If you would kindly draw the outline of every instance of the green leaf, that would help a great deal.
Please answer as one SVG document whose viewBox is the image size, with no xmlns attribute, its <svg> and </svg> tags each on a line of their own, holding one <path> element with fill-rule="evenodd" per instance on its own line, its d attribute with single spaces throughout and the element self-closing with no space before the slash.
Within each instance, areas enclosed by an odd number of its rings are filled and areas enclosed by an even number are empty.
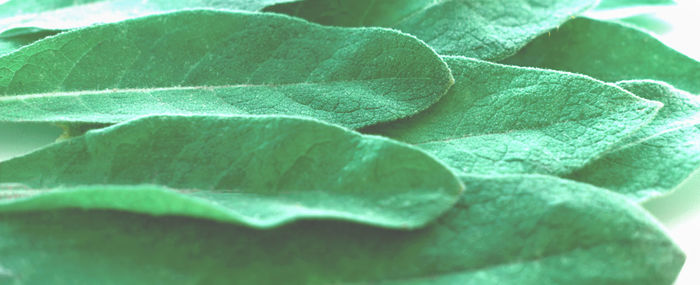
<svg viewBox="0 0 700 285">
<path fill-rule="evenodd" d="M 614 22 L 607 22 L 584 18 L 578 18 L 565 24 L 559 29 L 549 35 L 543 35 L 529 44 L 516 55 L 503 61 L 504 63 L 525 66 L 533 66 L 585 74 L 604 81 L 613 82 L 625 80 L 650 79 L 666 82 L 680 89 L 688 91 L 694 94 L 700 93 L 700 62 L 684 55 L 667 46 L 646 32 Z"/>
<path fill-rule="evenodd" d="M 154 214 L 187 215 L 241 223 L 258 227 L 270 227 L 298 218 L 336 218 L 395 228 L 414 228 L 423 226 L 451 207 L 458 198 L 463 187 L 451 171 L 430 156 L 410 146 L 380 137 L 366 136 L 314 120 L 273 116 L 211 117 L 201 116 L 161 116 L 144 118 L 89 132 L 82 136 L 0 163 L 0 183 L 6 184 L 3 197 L 17 199 L 3 202 L 2 210 L 36 210 L 71 207 L 116 209 Z M 18 189 L 10 189 L 7 184 L 22 184 Z"/>
<path fill-rule="evenodd" d="M 368 0 L 308 0 L 303 2 L 285 3 L 265 8 L 265 11 L 270 11 L 289 14 L 327 25 L 350 26 L 375 26 L 390 27 L 412 34 L 425 41 L 441 55 L 457 55 L 487 59 L 500 59 L 511 55 L 537 36 L 560 25 L 571 17 L 579 14 L 596 4 L 596 0 L 547 0 L 543 1 L 523 0 L 511 1 L 475 0 L 386 0 L 382 1 Z"/>
<path fill-rule="evenodd" d="M 633 26 L 637 28 L 659 34 L 667 33 L 673 29 L 673 25 L 664 19 L 660 18 L 653 14 L 642 14 L 618 19 L 614 20 L 622 23 Z"/>
<path fill-rule="evenodd" d="M 43 38 L 56 34 L 56 32 L 50 31 L 46 31 L 48 32 L 43 32 L 25 35 L 17 36 L 9 38 L 0 38 L 0 56 L 10 53 L 22 47 L 30 44 Z"/>
<path fill-rule="evenodd" d="M 565 174 L 584 165 L 650 121 L 660 107 L 659 103 L 644 100 L 616 86 L 598 81 L 586 76 L 554 71 L 501 65 L 462 57 L 444 57 L 456 78 L 456 83 L 442 99 L 426 111 L 409 118 L 368 128 L 367 132 L 379 134 L 413 144 L 433 154 L 458 171 L 464 173 L 496 174 L 501 173 L 522 173 Z"/>
<path fill-rule="evenodd" d="M 64 8 L 75 5 L 83 5 L 101 1 L 102 0 L 5 0 L 0 3 L 0 18 L 6 18 L 23 14 L 32 15 L 51 10 L 55 10 Z"/>
<path fill-rule="evenodd" d="M 115 123 L 144 115 L 165 114 L 279 114 L 308 116 L 354 128 L 405 117 L 424 109 L 439 99 L 454 81 L 446 64 L 427 46 L 413 37 L 394 31 L 376 28 L 350 28 L 324 27 L 282 15 L 255 13 L 194 10 L 154 16 L 67 32 L 42 41 L 0 58 L 0 121 L 24 121 L 80 124 Z"/>
<path fill-rule="evenodd" d="M 671 284 L 683 264 L 684 255 L 651 217 L 638 206 L 611 192 L 582 184 L 546 177 L 465 178 L 469 191 L 459 204 L 429 228 L 410 232 L 392 231 L 329 221 L 305 222 L 265 231 L 184 218 L 156 218 L 119 212 L 66 210 L 60 211 L 0 214 L 0 265 L 7 280 L 29 284 L 278 284 L 593 284 Z"/>
<path fill-rule="evenodd" d="M 648 99 L 663 102 L 664 106 L 652 122 L 619 144 L 609 153 L 570 175 L 570 178 L 602 187 L 624 194 L 636 200 L 644 200 L 670 192 L 696 169 L 700 168 L 700 97 L 676 89 L 664 83 L 651 81 L 625 81 L 617 84 L 633 93 Z"/>
<path fill-rule="evenodd" d="M 266 6 L 278 3 L 288 2 L 293 0 L 180 0 L 176 1 L 166 0 L 150 0 L 146 1 L 140 0 L 10 0 L 0 5 L 0 38 L 40 32 L 74 29 L 102 23 L 111 23 L 144 16 L 186 9 L 223 9 L 253 11 L 258 11 Z"/>
<path fill-rule="evenodd" d="M 601 0 L 599 4 L 596 6 L 595 10 L 606 10 L 626 8 L 632 8 L 642 6 L 650 6 L 671 5 L 677 2 L 674 0 Z"/>
</svg>

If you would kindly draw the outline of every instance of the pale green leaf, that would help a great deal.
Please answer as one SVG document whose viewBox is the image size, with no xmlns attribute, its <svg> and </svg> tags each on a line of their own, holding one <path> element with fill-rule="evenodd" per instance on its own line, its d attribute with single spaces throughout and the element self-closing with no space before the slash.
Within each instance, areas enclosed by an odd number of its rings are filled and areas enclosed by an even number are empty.
<svg viewBox="0 0 700 285">
<path fill-rule="evenodd" d="M 664 106 L 652 122 L 630 137 L 617 145 L 614 149 L 602 157 L 570 175 L 570 178 L 602 187 L 624 194 L 636 200 L 644 200 L 667 193 L 689 176 L 692 172 L 700 167 L 700 98 L 674 88 L 666 84 L 652 81 L 627 81 L 618 83 L 622 88 L 648 99 L 662 102 Z"/>
<path fill-rule="evenodd" d="M 307 0 L 301 2 L 285 3 L 265 8 L 265 11 L 285 13 L 328 25 L 349 26 L 378 26 L 395 28 L 414 35 L 423 40 L 443 55 L 456 55 L 487 59 L 500 59 L 513 54 L 536 36 L 554 28 L 591 7 L 597 2 L 593 0 L 546 0 L 542 1 L 526 0 L 387 0 L 380 1 L 370 0 Z"/>
<path fill-rule="evenodd" d="M 0 38 L 40 32 L 73 29 L 103 23 L 111 23 L 139 17 L 185 9 L 223 9 L 253 11 L 258 11 L 266 6 L 279 3 L 293 1 L 291 0 L 154 0 L 16 0 L 10 0 L 0 5 Z"/>
<path fill-rule="evenodd" d="M 324 27 L 282 15 L 255 13 L 194 10 L 142 18 L 115 24 L 102 25 L 64 33 L 39 42 L 0 58 L 0 121 L 24 121 L 81 124 L 114 123 L 145 115 L 162 114 L 279 114 L 308 116 L 354 128 L 406 117 L 426 108 L 439 99 L 454 81 L 446 65 L 428 46 L 411 36 L 387 29 Z"/>
<path fill-rule="evenodd" d="M 33 284 L 348 284 L 671 284 L 683 263 L 685 257 L 648 213 L 620 196 L 602 189 L 549 177 L 525 176 L 521 177 L 489 178 L 464 177 L 469 190 L 457 206 L 427 229 L 410 232 L 391 231 L 337 222 L 305 222 L 265 231 L 184 218 L 157 218 L 109 211 L 59 211 L 0 214 L 0 264 L 6 280 Z"/>
<path fill-rule="evenodd" d="M 505 173 L 528 173 L 565 174 L 584 165 L 630 134 L 649 122 L 660 108 L 660 104 L 640 98 L 614 85 L 601 82 L 585 76 L 554 71 L 501 65 L 462 57 L 444 57 L 456 78 L 456 83 L 440 101 L 425 111 L 410 118 L 371 127 L 367 131 L 413 144 L 435 155 L 460 172 L 488 174 Z"/>
<path fill-rule="evenodd" d="M 578 18 L 565 24 L 550 35 L 543 35 L 529 44 L 516 55 L 503 61 L 505 63 L 526 66 L 532 66 L 573 72 L 585 74 L 604 81 L 613 82 L 625 80 L 650 79 L 667 82 L 677 88 L 694 93 L 700 93 L 700 62 L 682 54 L 665 45 L 648 33 L 619 23 L 601 21 L 585 18 Z"/>
<path fill-rule="evenodd" d="M 643 6 L 656 6 L 676 4 L 676 0 L 601 0 L 599 4 L 596 6 L 595 10 L 607 10 L 616 9 L 633 8 Z"/>
<path fill-rule="evenodd" d="M 380 137 L 366 136 L 314 120 L 272 116 L 214 117 L 198 116 L 162 116 L 144 118 L 89 132 L 83 136 L 52 145 L 38 151 L 0 163 L 0 183 L 5 184 L 1 195 L 12 200 L 3 201 L 0 209 L 7 210 L 45 209 L 70 207 L 115 209 L 146 213 L 195 216 L 242 223 L 258 227 L 271 227 L 297 218 L 338 218 L 395 228 L 413 228 L 423 226 L 451 207 L 457 199 L 463 186 L 448 168 L 416 148 Z"/>
<path fill-rule="evenodd" d="M 653 14 L 639 14 L 641 15 L 636 15 L 618 19 L 614 20 L 624 24 L 633 26 L 640 29 L 652 32 L 658 34 L 663 34 L 668 32 L 673 29 L 673 25 L 664 19 L 660 18 Z"/>
</svg>

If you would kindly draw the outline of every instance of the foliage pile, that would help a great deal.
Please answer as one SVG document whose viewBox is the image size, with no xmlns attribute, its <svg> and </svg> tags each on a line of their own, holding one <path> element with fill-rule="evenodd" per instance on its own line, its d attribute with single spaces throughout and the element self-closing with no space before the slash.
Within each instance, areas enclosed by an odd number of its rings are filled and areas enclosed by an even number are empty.
<svg viewBox="0 0 700 285">
<path fill-rule="evenodd" d="M 37 122 L 57 124 L 66 130 L 62 140 L 28 154 L 0 162 L 0 282 L 4 284 L 620 284 L 671 284 L 686 258 L 661 227 L 638 203 L 669 192 L 700 166 L 700 78 L 700 63 L 670 48 L 643 30 L 615 21 L 603 21 L 581 16 L 585 11 L 667 3 L 663 1 L 525 0 L 215 0 L 69 0 L 33 1 L 10 0 L 0 5 L 0 122 Z"/>
</svg>

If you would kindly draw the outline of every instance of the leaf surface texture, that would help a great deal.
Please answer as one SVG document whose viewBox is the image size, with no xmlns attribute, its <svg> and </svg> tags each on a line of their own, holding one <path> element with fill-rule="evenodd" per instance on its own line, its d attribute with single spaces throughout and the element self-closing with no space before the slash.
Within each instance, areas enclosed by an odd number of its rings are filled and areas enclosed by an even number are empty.
<svg viewBox="0 0 700 285">
<path fill-rule="evenodd" d="M 569 176 L 570 178 L 602 187 L 624 194 L 635 200 L 642 200 L 668 193 L 700 166 L 700 97 L 675 89 L 667 84 L 653 81 L 624 81 L 617 84 L 627 90 L 647 99 L 663 102 L 664 106 L 652 122 L 619 144 L 610 152 Z"/>
<path fill-rule="evenodd" d="M 443 99 L 424 112 L 410 118 L 370 127 L 365 131 L 382 135 L 413 144 L 435 155 L 459 172 L 487 174 L 508 173 L 534 173 L 562 175 L 579 168 L 649 122 L 660 108 L 660 104 L 640 98 L 614 85 L 601 82 L 585 76 L 554 71 L 501 65 L 462 57 L 445 57 L 456 79 L 456 83 Z"/>
<path fill-rule="evenodd" d="M 347 26 L 378 26 L 394 28 L 416 36 L 427 43 L 442 55 L 454 55 L 488 59 L 500 59 L 513 54 L 536 36 L 556 27 L 570 18 L 592 7 L 596 1 L 590 0 L 565 0 L 561 1 L 547 0 L 543 1 L 521 0 L 388 0 L 381 1 L 368 0 L 309 0 L 299 2 L 285 3 L 269 7 L 264 10 L 293 15 L 326 25 Z"/>
<path fill-rule="evenodd" d="M 0 163 L 0 183 L 14 187 L 0 191 L 7 198 L 0 210 L 37 210 L 49 208 L 103 208 L 157 214 L 194 216 L 241 223 L 259 227 L 271 227 L 297 218 L 338 218 L 394 228 L 414 228 L 422 226 L 434 219 L 453 205 L 462 189 L 461 184 L 448 168 L 416 148 L 380 137 L 366 136 L 314 120 L 273 116 L 249 117 L 161 116 L 144 118 L 89 132 L 82 136 L 49 146 L 35 152 Z"/>
<path fill-rule="evenodd" d="M 406 117 L 426 108 L 439 99 L 452 84 L 453 79 L 445 63 L 428 47 L 413 37 L 386 29 L 324 27 L 282 15 L 254 13 L 193 10 L 142 18 L 117 24 L 102 25 L 60 34 L 0 58 L 0 120 L 81 123 L 115 123 L 146 115 L 163 114 L 200 114 L 217 115 L 240 114 L 275 114 L 308 116 L 354 128 Z"/>
</svg>

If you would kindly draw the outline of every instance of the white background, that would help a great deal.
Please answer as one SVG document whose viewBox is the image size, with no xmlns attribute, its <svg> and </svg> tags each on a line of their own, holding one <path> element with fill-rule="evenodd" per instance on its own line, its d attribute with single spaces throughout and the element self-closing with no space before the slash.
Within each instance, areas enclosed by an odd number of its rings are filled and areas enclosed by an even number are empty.
<svg viewBox="0 0 700 285">
<path fill-rule="evenodd" d="M 700 285 L 700 171 L 696 171 L 693 175 L 669 195 L 648 202 L 643 205 L 666 226 L 671 237 L 677 242 L 687 255 L 686 263 L 676 281 L 676 285 Z M 658 38 L 668 45 L 700 61 L 700 0 L 676 0 L 678 5 L 666 7 L 648 7 L 643 10 L 669 24 L 668 29 L 657 34 Z M 609 13 L 594 15 L 600 17 L 616 17 L 620 14 L 613 11 Z M 640 11 L 622 11 L 622 13 L 634 13 Z"/>
</svg>

